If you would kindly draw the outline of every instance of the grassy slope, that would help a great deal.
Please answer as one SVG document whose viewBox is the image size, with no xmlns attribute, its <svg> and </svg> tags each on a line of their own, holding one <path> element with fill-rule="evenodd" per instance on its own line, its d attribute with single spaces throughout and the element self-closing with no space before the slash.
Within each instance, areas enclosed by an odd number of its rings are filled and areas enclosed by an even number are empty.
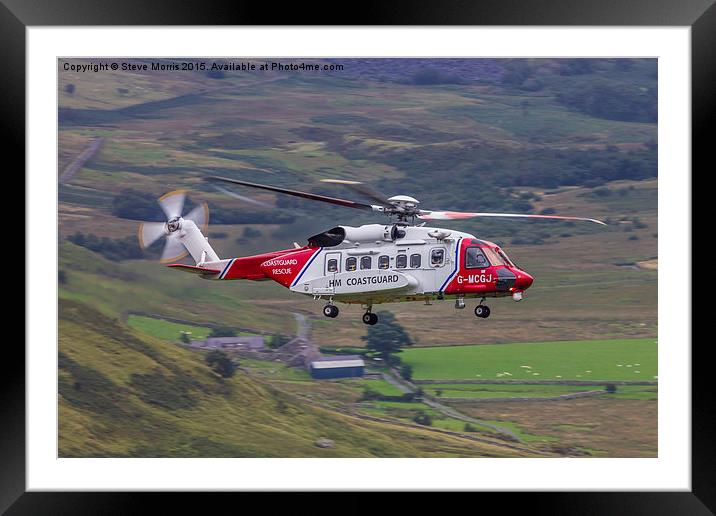
<svg viewBox="0 0 716 516">
<path fill-rule="evenodd" d="M 358 420 L 306 405 L 293 397 L 256 382 L 240 371 L 230 380 L 219 379 L 202 362 L 201 355 L 145 336 L 81 303 L 64 300 L 60 302 L 59 447 L 61 456 L 129 456 L 232 457 L 255 456 L 293 457 L 448 456 L 515 455 L 509 450 L 414 429 Z M 321 436 L 336 441 L 335 448 L 319 449 L 313 444 Z"/>
<path fill-rule="evenodd" d="M 154 318 L 144 316 L 128 315 L 127 323 L 130 327 L 162 340 L 177 342 L 182 332 L 189 332 L 192 340 L 200 340 L 205 338 L 209 335 L 211 330 L 207 328 L 185 324 L 181 324 Z"/>
</svg>

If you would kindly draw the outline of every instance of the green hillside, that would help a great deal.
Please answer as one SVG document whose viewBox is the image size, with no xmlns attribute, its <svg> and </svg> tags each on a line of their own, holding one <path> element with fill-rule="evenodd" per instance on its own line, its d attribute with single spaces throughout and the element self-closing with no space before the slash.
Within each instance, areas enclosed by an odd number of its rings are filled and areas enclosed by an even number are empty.
<svg viewBox="0 0 716 516">
<path fill-rule="evenodd" d="M 520 453 L 505 447 L 490 445 L 424 430 L 361 420 L 312 406 L 249 377 L 240 371 L 229 380 L 220 378 L 204 365 L 200 354 L 147 337 L 79 302 L 61 299 L 59 307 L 60 327 L 59 358 L 59 453 L 61 457 L 111 456 L 116 457 L 380 457 L 514 456 Z M 321 438 L 335 441 L 334 448 L 318 448 L 314 443 Z"/>
</svg>

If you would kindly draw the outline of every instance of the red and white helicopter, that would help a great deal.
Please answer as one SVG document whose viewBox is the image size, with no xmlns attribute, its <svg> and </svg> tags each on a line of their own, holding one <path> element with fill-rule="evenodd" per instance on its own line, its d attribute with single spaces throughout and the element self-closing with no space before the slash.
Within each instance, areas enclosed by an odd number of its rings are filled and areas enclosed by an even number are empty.
<svg viewBox="0 0 716 516">
<path fill-rule="evenodd" d="M 338 226 L 310 237 L 307 245 L 250 256 L 224 259 L 219 258 L 200 228 L 207 230 L 208 206 L 204 202 L 185 216 L 181 216 L 186 194 L 183 190 L 168 193 L 158 200 L 168 222 L 147 222 L 140 225 L 138 237 L 142 247 L 146 248 L 162 237 L 167 237 L 161 262 L 174 262 L 190 253 L 197 265 L 172 263 L 167 266 L 214 280 L 273 280 L 294 292 L 327 301 L 322 314 L 333 319 L 340 314 L 336 302 L 362 305 L 365 310 L 362 321 L 371 326 L 379 320 L 372 310 L 375 304 L 408 301 L 420 301 L 429 304 L 432 300 L 455 299 L 455 308 L 463 310 L 467 298 L 481 298 L 475 309 L 476 317 L 487 318 L 491 310 L 483 303 L 487 297 L 509 297 L 518 302 L 533 282 L 533 277 L 516 266 L 498 245 L 464 232 L 415 224 L 416 219 L 424 221 L 465 219 L 475 217 L 500 217 L 586 221 L 606 225 L 600 220 L 578 217 L 506 213 L 480 213 L 424 210 L 418 208 L 419 200 L 403 195 L 386 198 L 358 181 L 322 180 L 344 185 L 372 199 L 376 205 L 283 188 L 220 177 L 208 177 L 209 182 L 245 186 L 387 215 L 390 223 L 357 226 Z"/>
</svg>

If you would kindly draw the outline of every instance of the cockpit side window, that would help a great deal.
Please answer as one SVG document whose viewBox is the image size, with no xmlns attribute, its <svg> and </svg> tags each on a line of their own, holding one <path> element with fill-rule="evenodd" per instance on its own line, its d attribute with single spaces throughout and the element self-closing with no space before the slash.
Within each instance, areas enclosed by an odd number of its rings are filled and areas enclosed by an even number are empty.
<svg viewBox="0 0 716 516">
<path fill-rule="evenodd" d="M 489 261 L 495 266 L 500 265 L 510 265 L 508 261 L 504 260 L 493 248 L 488 247 L 484 247 L 483 250 Z"/>
<path fill-rule="evenodd" d="M 497 249 L 497 252 L 503 259 L 507 264 L 507 265 L 514 266 L 514 262 L 508 258 L 506 254 L 500 249 Z"/>
<path fill-rule="evenodd" d="M 469 269 L 472 268 L 485 268 L 491 266 L 481 248 L 477 247 L 467 247 L 465 254 L 465 267 Z"/>
</svg>

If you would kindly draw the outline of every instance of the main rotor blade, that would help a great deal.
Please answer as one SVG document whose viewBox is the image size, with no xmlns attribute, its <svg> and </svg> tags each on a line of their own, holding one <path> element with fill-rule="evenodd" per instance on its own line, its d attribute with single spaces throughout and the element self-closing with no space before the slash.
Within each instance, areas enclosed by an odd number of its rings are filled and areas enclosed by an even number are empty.
<svg viewBox="0 0 716 516">
<path fill-rule="evenodd" d="M 366 210 L 373 210 L 371 205 L 343 199 L 305 192 L 267 185 L 237 180 L 215 176 L 209 176 L 204 179 L 211 182 L 221 182 L 261 189 L 294 196 L 312 200 L 320 201 L 342 206 Z"/>
<path fill-rule="evenodd" d="M 145 249 L 151 246 L 158 239 L 165 235 L 165 222 L 144 222 L 140 224 L 138 234 L 139 243 L 141 248 Z"/>
<path fill-rule="evenodd" d="M 238 194 L 230 190 L 216 184 L 211 185 L 217 190 L 230 196 L 242 201 L 256 205 L 268 208 L 275 209 L 275 207 L 267 203 L 254 199 L 244 196 Z"/>
<path fill-rule="evenodd" d="M 344 185 L 359 193 L 368 197 L 383 207 L 390 207 L 394 206 L 387 200 L 387 197 L 381 194 L 362 182 L 356 181 L 333 179 L 321 179 L 321 182 L 327 183 Z"/>
<path fill-rule="evenodd" d="M 177 217 L 181 216 L 181 214 L 186 196 L 186 190 L 177 190 L 168 193 L 159 198 L 158 201 L 168 220 Z"/>
<path fill-rule="evenodd" d="M 417 217 L 423 220 L 455 220 L 479 217 L 519 218 L 553 219 L 562 220 L 587 221 L 606 226 L 607 224 L 599 220 L 590 218 L 565 216 L 525 214 L 515 213 L 476 213 L 466 212 L 444 211 L 422 211 Z"/>
</svg>

